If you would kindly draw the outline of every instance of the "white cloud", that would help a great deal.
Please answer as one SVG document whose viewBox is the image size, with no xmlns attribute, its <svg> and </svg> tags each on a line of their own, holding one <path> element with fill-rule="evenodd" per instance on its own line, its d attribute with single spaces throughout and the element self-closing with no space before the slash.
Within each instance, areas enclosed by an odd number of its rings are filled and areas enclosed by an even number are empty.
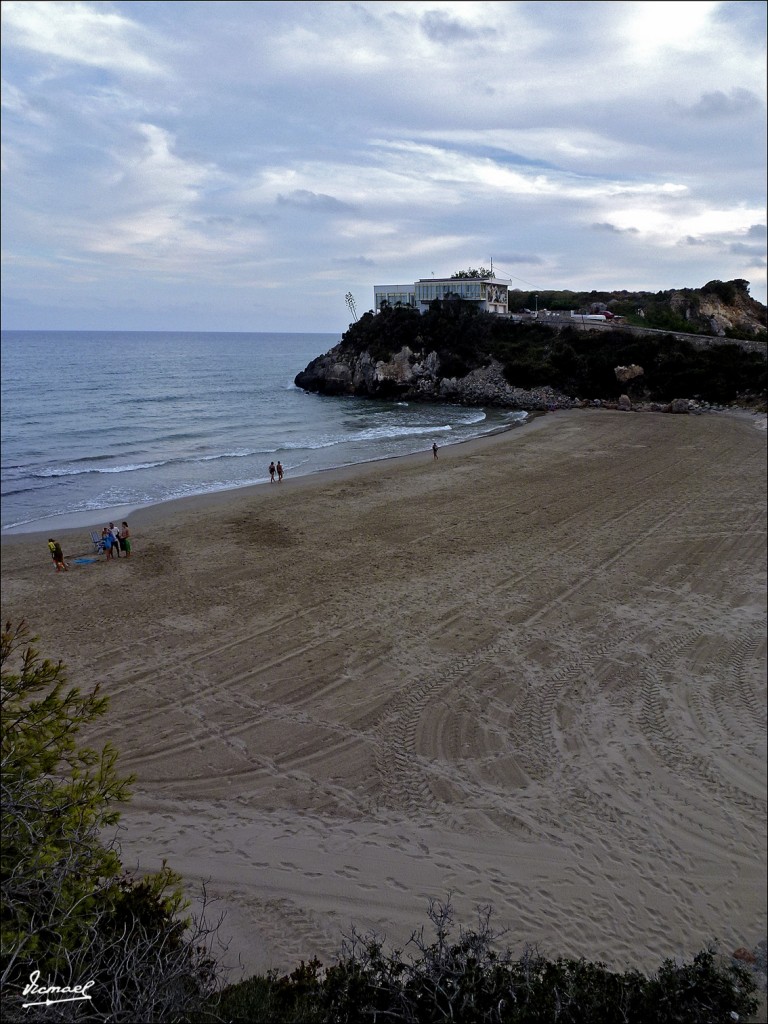
<svg viewBox="0 0 768 1024">
<path fill-rule="evenodd" d="M 661 54 L 685 50 L 698 52 L 711 46 L 711 37 L 715 27 L 713 17 L 721 4 L 712 0 L 645 0 L 645 2 L 633 2 L 622 4 L 624 15 L 621 42 L 632 47 L 633 55 L 645 60 Z"/>
<path fill-rule="evenodd" d="M 106 4 L 95 5 L 69 0 L 63 3 L 55 0 L 2 0 L 2 22 L 12 45 L 65 61 L 144 75 L 156 75 L 164 73 L 162 67 L 143 50 L 148 34 L 132 21 L 108 9 Z"/>
</svg>

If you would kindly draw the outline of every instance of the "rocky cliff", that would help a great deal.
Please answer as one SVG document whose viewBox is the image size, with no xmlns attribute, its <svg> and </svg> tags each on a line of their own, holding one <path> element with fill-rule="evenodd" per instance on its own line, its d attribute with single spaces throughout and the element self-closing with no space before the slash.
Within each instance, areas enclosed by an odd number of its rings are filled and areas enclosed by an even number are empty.
<svg viewBox="0 0 768 1024">
<path fill-rule="evenodd" d="M 750 296 L 745 289 L 729 288 L 730 282 L 723 284 L 721 289 L 717 289 L 718 281 L 710 291 L 707 287 L 691 295 L 690 290 L 670 292 L 670 307 L 690 324 L 692 329 L 716 336 L 725 337 L 730 334 L 737 333 L 743 336 L 753 335 L 757 338 L 766 336 L 766 307 Z"/>
<path fill-rule="evenodd" d="M 445 402 L 476 406 L 482 405 L 529 410 L 546 409 L 554 405 L 565 407 L 575 404 L 573 399 L 548 386 L 526 389 L 511 386 L 505 379 L 502 365 L 495 359 L 459 378 L 441 376 L 440 360 L 436 352 L 418 355 L 406 346 L 387 360 L 374 360 L 367 351 L 358 355 L 338 345 L 327 353 L 318 357 L 295 377 L 297 387 L 320 394 L 410 400 Z"/>
<path fill-rule="evenodd" d="M 334 348 L 313 360 L 295 379 L 297 387 L 321 394 L 493 406 L 530 410 L 577 404 L 577 397 L 616 402 L 625 389 L 636 401 L 667 402 L 680 397 L 720 404 L 764 399 L 766 384 L 766 343 L 756 337 L 724 338 L 726 312 L 743 305 L 745 315 L 759 315 L 741 282 L 715 282 L 693 293 L 681 292 L 679 310 L 671 316 L 675 328 L 666 332 L 627 325 L 618 328 L 606 325 L 583 331 L 571 324 L 497 317 L 457 300 L 434 302 L 424 314 L 410 307 L 386 307 L 376 314 L 369 311 L 351 325 Z M 690 333 L 685 324 L 694 317 L 704 318 L 712 334 Z M 630 367 L 641 367 L 631 380 L 623 381 L 613 371 Z M 669 312 L 669 296 L 663 299 Z"/>
</svg>

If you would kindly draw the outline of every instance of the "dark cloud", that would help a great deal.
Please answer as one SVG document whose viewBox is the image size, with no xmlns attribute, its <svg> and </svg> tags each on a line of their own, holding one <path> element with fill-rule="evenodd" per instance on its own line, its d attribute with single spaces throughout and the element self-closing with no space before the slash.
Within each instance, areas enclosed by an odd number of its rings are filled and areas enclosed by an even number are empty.
<svg viewBox="0 0 768 1024">
<path fill-rule="evenodd" d="M 711 240 L 689 235 L 682 239 L 678 244 L 692 246 L 708 246 L 712 244 Z"/>
<path fill-rule="evenodd" d="M 737 88 L 727 94 L 722 91 L 704 93 L 698 103 L 688 109 L 687 113 L 696 118 L 707 120 L 714 120 L 738 117 L 744 114 L 750 114 L 761 108 L 761 101 L 755 93 L 743 88 Z"/>
<path fill-rule="evenodd" d="M 376 262 L 368 257 L 362 256 L 350 257 L 343 257 L 332 259 L 331 261 L 334 265 L 356 267 L 356 266 L 365 267 L 376 267 Z"/>
<path fill-rule="evenodd" d="M 762 225 L 753 225 L 746 233 L 745 237 L 753 242 L 738 240 L 732 241 L 726 238 L 704 238 L 696 236 L 687 236 L 681 239 L 677 244 L 687 246 L 716 248 L 723 252 L 727 252 L 734 255 L 749 257 L 759 261 L 760 258 L 765 256 L 765 237 L 766 227 Z"/>
<path fill-rule="evenodd" d="M 596 222 L 591 225 L 592 230 L 607 232 L 621 235 L 624 234 L 639 234 L 639 230 L 633 227 L 627 228 L 621 228 L 608 222 Z"/>
<path fill-rule="evenodd" d="M 730 34 L 739 35 L 745 54 L 752 49 L 760 51 L 762 57 L 766 32 L 766 3 L 753 0 L 725 0 L 718 4 L 712 15 L 714 20 L 720 22 L 722 29 Z"/>
<path fill-rule="evenodd" d="M 424 33 L 434 42 L 446 44 L 468 41 L 473 41 L 484 36 L 484 31 L 469 26 L 441 11 L 428 11 L 421 19 L 421 26 Z"/>
<path fill-rule="evenodd" d="M 728 247 L 730 252 L 734 254 L 758 257 L 762 257 L 766 254 L 764 246 L 744 244 L 746 243 L 736 242 L 738 243 L 733 243 Z"/>
<path fill-rule="evenodd" d="M 307 190 L 295 190 L 287 195 L 277 194 L 277 204 L 330 212 L 349 212 L 354 209 L 351 205 L 339 200 L 332 196 L 322 193 L 317 193 Z"/>
</svg>

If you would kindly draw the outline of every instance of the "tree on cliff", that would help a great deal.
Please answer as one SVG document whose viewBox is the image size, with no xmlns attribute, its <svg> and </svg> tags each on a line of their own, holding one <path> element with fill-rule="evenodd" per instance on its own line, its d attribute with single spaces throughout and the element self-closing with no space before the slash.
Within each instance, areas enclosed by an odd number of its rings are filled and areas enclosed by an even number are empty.
<svg viewBox="0 0 768 1024">
<path fill-rule="evenodd" d="M 450 279 L 481 279 L 493 277 L 491 270 L 483 267 L 477 268 L 479 269 L 471 268 L 453 273 Z"/>
</svg>

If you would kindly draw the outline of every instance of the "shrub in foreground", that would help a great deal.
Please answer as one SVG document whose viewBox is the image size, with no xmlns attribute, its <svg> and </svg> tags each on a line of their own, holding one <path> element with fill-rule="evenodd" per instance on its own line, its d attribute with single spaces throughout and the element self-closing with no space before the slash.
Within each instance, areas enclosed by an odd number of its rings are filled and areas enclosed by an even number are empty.
<svg viewBox="0 0 768 1024">
<path fill-rule="evenodd" d="M 448 1021 L 464 1024 L 665 1024 L 732 1024 L 756 1012 L 755 984 L 746 969 L 721 961 L 711 948 L 698 954 L 689 965 L 666 960 L 655 975 L 647 977 L 636 971 L 614 973 L 601 963 L 561 958 L 551 961 L 529 948 L 516 960 L 508 948 L 498 951 L 501 937 L 490 927 L 490 908 L 480 911 L 477 929 L 460 928 L 455 936 L 453 909 L 448 902 L 431 901 L 428 912 L 435 936 L 428 942 L 423 929 L 412 935 L 407 956 L 400 949 L 387 952 L 379 938 L 352 933 L 337 963 L 324 970 L 317 960 L 304 963 L 290 975 L 253 978 L 225 990 L 215 1012 L 206 1019 L 239 1022 L 292 1022 L 354 1024 L 365 1021 L 413 1024 L 441 1024 Z"/>
<path fill-rule="evenodd" d="M 108 705 L 96 688 L 88 694 L 68 685 L 64 665 L 41 659 L 23 622 L 14 628 L 7 622 L 0 641 L 0 699 L 2 714 L 0 779 L 2 842 L 0 849 L 0 988 L 4 1022 L 102 1021 L 121 1022 L 181 1020 L 216 990 L 218 969 L 209 949 L 216 930 L 205 923 L 205 908 L 199 918 L 183 917 L 187 907 L 177 875 L 168 868 L 137 879 L 124 872 L 115 843 L 104 840 L 105 830 L 112 831 L 120 815 L 115 806 L 127 798 L 130 779 L 118 776 L 115 751 L 108 745 L 97 751 L 79 744 L 79 730 L 104 714 Z M 87 997 L 45 1004 L 46 994 L 25 990 L 34 982 L 35 989 L 88 987 Z"/>
</svg>

